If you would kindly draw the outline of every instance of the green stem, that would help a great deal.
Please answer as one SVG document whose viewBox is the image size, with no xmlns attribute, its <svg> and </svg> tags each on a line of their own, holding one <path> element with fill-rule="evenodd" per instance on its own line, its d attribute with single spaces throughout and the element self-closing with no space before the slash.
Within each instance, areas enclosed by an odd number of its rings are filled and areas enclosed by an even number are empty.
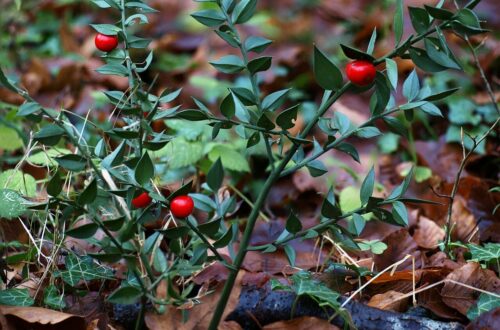
<svg viewBox="0 0 500 330">
<path fill-rule="evenodd" d="M 228 300 L 237 277 L 238 271 L 240 269 L 247 252 L 248 247 L 257 218 L 271 188 L 279 178 L 281 173 L 298 149 L 298 145 L 294 144 L 286 154 L 284 158 L 272 172 L 266 181 L 256 201 L 247 221 L 247 224 L 241 240 L 238 252 L 233 263 L 235 269 L 231 271 L 225 284 L 220 298 L 209 326 L 209 330 L 216 330 L 224 312 Z M 319 120 L 335 101 L 339 99 L 349 88 L 351 84 L 347 83 L 332 96 L 323 102 L 313 119 L 307 125 L 299 137 L 302 138 L 306 137 Z"/>
</svg>

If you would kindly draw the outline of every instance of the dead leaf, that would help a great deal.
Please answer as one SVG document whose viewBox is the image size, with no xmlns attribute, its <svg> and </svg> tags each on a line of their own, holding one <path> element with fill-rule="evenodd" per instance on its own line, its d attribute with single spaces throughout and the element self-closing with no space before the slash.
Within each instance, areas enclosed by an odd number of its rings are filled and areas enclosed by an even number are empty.
<svg viewBox="0 0 500 330">
<path fill-rule="evenodd" d="M 29 324 L 55 325 L 59 326 L 57 329 L 63 328 L 68 329 L 77 330 L 81 329 L 86 330 L 85 320 L 81 317 L 48 309 L 37 307 L 2 306 L 0 306 L 0 311 L 3 315 L 15 317 Z"/>
<path fill-rule="evenodd" d="M 368 303 L 368 307 L 369 306 L 377 308 L 384 310 L 388 310 L 398 312 L 403 312 L 407 309 L 409 297 L 402 299 L 397 300 L 406 294 L 391 290 L 382 294 L 378 294 L 373 296 Z"/>
<path fill-rule="evenodd" d="M 314 317 L 309 317 L 305 316 L 305 317 L 296 318 L 291 320 L 281 321 L 275 322 L 267 325 L 262 328 L 264 330 L 303 330 L 307 329 L 324 330 L 340 330 L 336 325 L 331 324 L 326 320 Z"/>
<path fill-rule="evenodd" d="M 418 246 L 428 249 L 433 249 L 437 248 L 439 242 L 443 240 L 445 236 L 444 230 L 433 221 L 426 217 L 422 216 L 418 216 L 416 225 L 413 229 L 413 234 L 412 236 Z"/>
<path fill-rule="evenodd" d="M 446 279 L 461 283 L 472 287 L 496 293 L 500 293 L 500 280 L 493 271 L 481 268 L 479 263 L 470 262 L 455 270 L 446 277 Z M 473 290 L 452 282 L 446 282 L 441 291 L 441 295 L 445 304 L 455 309 L 465 316 L 469 308 L 473 306 L 480 293 L 479 291 Z"/>
<path fill-rule="evenodd" d="M 422 255 L 420 251 L 418 251 L 418 247 L 406 228 L 403 228 L 388 235 L 383 241 L 388 247 L 383 254 L 374 256 L 375 265 L 379 271 L 380 271 L 393 264 L 400 261 L 408 255 L 412 255 L 415 259 L 415 268 L 420 268 L 422 264 Z M 412 259 L 408 258 L 405 262 L 398 266 L 397 270 L 403 270 L 412 269 Z"/>
</svg>

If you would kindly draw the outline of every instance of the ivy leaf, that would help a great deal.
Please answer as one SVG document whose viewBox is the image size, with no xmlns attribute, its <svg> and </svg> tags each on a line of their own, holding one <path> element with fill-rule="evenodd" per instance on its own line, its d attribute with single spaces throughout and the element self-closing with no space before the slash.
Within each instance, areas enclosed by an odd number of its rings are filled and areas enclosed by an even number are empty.
<svg viewBox="0 0 500 330">
<path fill-rule="evenodd" d="M 244 156 L 237 151 L 227 146 L 223 145 L 217 145 L 209 152 L 208 156 L 211 161 L 215 162 L 219 158 L 221 159 L 223 167 L 227 169 L 239 172 L 249 172 L 250 168 L 248 162 Z"/>
<path fill-rule="evenodd" d="M 36 193 L 36 181 L 34 177 L 29 174 L 21 172 L 20 170 L 10 169 L 9 170 L 3 171 L 0 175 L 0 189 L 10 189 L 15 191 L 25 196 L 31 197 L 35 197 Z"/>
<path fill-rule="evenodd" d="M 496 308 L 500 307 L 500 298 L 486 293 L 481 293 L 477 302 L 476 305 L 471 307 L 467 312 L 467 316 L 470 320 L 474 320 L 482 314 L 492 310 Z"/>
<path fill-rule="evenodd" d="M 113 279 L 114 277 L 113 271 L 107 267 L 101 266 L 94 262 L 91 257 L 87 256 L 82 257 L 78 257 L 75 255 L 71 254 L 66 256 L 65 263 L 66 269 L 62 271 L 56 271 L 55 275 L 62 278 L 64 282 L 74 287 L 82 280 L 88 281 L 98 279 Z"/>
<path fill-rule="evenodd" d="M 33 298 L 29 294 L 29 289 L 8 289 L 0 290 L 0 304 L 4 305 L 17 306 L 32 306 L 35 302 Z"/>
<path fill-rule="evenodd" d="M 468 244 L 467 246 L 472 256 L 471 260 L 479 262 L 482 261 L 488 262 L 494 260 L 498 260 L 500 257 L 500 244 L 496 243 L 487 243 L 482 246 L 474 244 Z"/>
<path fill-rule="evenodd" d="M 321 87 L 326 90 L 336 90 L 341 88 L 343 81 L 343 77 L 341 72 L 337 66 L 320 50 L 315 46 L 314 48 L 313 67 L 316 80 Z"/>
<path fill-rule="evenodd" d="M 23 199 L 19 193 L 13 190 L 9 189 L 0 189 L 0 218 L 11 219 L 21 216 L 27 209 L 27 201 Z"/>
<path fill-rule="evenodd" d="M 24 145 L 23 141 L 16 130 L 14 128 L 3 125 L 0 125 L 0 150 L 9 151 L 14 151 L 19 149 L 23 147 Z"/>
</svg>

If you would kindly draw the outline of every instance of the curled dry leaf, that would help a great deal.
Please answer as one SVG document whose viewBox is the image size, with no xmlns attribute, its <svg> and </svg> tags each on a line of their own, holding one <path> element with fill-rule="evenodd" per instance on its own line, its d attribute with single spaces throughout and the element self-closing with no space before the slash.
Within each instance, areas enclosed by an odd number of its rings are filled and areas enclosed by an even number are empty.
<svg viewBox="0 0 500 330">
<path fill-rule="evenodd" d="M 490 292 L 498 294 L 500 293 L 500 280 L 493 271 L 481 268 L 480 264 L 470 262 L 455 270 L 445 278 L 450 282 L 446 282 L 441 291 L 441 295 L 444 303 L 460 312 L 461 314 L 466 315 L 469 308 L 473 306 L 479 295 L 478 291 L 465 287 L 465 285 Z M 464 285 L 457 284 L 457 282 L 464 284 Z"/>
<path fill-rule="evenodd" d="M 414 227 L 413 235 L 412 236 L 417 245 L 423 248 L 430 249 L 434 249 L 438 247 L 439 242 L 443 240 L 445 236 L 444 230 L 433 221 L 423 216 L 419 216 L 417 219 L 417 223 Z"/>
<path fill-rule="evenodd" d="M 309 317 L 305 316 L 305 317 L 296 318 L 291 320 L 275 322 L 267 325 L 262 328 L 264 330 L 302 330 L 306 329 L 325 330 L 338 330 L 339 328 L 325 320 L 314 317 Z"/>
<path fill-rule="evenodd" d="M 453 204 L 452 215 L 451 219 L 452 219 L 453 232 L 452 233 L 452 240 L 466 242 L 470 242 L 479 243 L 479 235 L 475 232 L 476 226 L 476 221 L 475 217 L 466 206 L 466 202 L 461 198 L 456 198 Z"/>
<path fill-rule="evenodd" d="M 391 290 L 384 293 L 373 296 L 368 303 L 368 307 L 369 306 L 385 310 L 388 310 L 398 312 L 403 312 L 407 309 L 409 297 L 399 299 L 406 294 Z"/>
<path fill-rule="evenodd" d="M 76 330 L 86 330 L 85 320 L 81 317 L 52 310 L 38 307 L 3 306 L 0 306 L 0 312 L 8 318 L 9 322 L 15 325 L 15 329 L 26 329 L 30 328 L 29 324 L 58 325 L 60 328 Z"/>
</svg>

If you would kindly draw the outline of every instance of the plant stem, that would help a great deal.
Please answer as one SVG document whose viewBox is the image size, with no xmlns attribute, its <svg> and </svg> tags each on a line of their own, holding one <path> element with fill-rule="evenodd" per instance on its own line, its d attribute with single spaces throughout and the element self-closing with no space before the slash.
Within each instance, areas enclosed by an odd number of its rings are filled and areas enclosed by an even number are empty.
<svg viewBox="0 0 500 330">
<path fill-rule="evenodd" d="M 283 160 L 280 161 L 278 166 L 272 171 L 260 193 L 249 216 L 243 236 L 240 242 L 239 250 L 233 263 L 235 269 L 231 271 L 225 284 L 220 298 L 209 326 L 209 330 L 216 330 L 219 324 L 236 279 L 239 270 L 246 255 L 251 236 L 256 223 L 257 218 L 271 188 L 279 178 L 281 173 L 299 148 L 299 144 L 294 144 L 286 154 Z M 322 103 L 315 116 L 308 124 L 300 135 L 300 138 L 306 137 L 319 120 L 335 101 L 347 91 L 352 84 L 346 83 L 343 87 L 338 90 L 334 95 Z"/>
</svg>

